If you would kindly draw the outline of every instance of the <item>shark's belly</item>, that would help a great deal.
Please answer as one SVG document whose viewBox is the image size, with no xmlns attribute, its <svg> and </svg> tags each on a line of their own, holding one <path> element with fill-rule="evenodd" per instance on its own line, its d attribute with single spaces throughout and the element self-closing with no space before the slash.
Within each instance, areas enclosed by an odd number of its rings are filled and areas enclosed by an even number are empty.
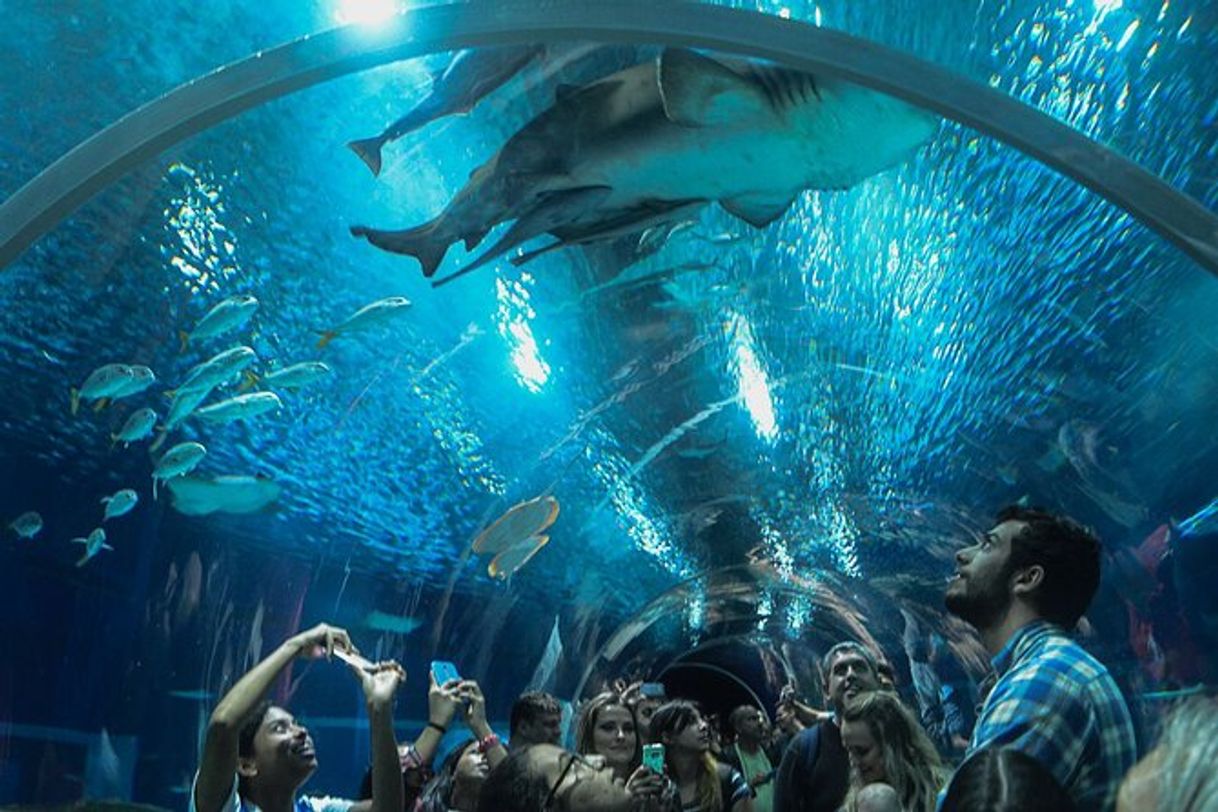
<svg viewBox="0 0 1218 812">
<path fill-rule="evenodd" d="M 860 90 L 841 95 L 825 106 L 805 106 L 790 115 L 743 123 L 734 127 L 682 127 L 657 116 L 637 127 L 608 132 L 583 144 L 570 172 L 573 186 L 606 185 L 614 189 L 606 207 L 626 207 L 642 199 L 676 200 L 694 198 L 717 200 L 751 197 L 773 200 L 788 199 L 804 189 L 844 189 L 907 158 L 933 131 L 935 120 L 896 102 Z"/>
<path fill-rule="evenodd" d="M 629 138 L 589 148 L 570 172 L 570 182 L 576 186 L 606 185 L 614 189 L 605 204 L 605 208 L 627 208 L 644 200 L 729 199 L 745 195 L 792 195 L 808 184 L 802 151 L 795 140 L 757 129 L 710 133 L 702 130 L 672 126 L 646 137 Z"/>
</svg>

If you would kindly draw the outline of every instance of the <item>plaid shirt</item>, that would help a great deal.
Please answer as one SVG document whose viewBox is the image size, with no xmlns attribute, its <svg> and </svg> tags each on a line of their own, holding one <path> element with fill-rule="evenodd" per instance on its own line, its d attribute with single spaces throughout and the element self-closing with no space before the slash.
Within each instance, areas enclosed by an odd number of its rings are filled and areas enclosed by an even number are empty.
<svg viewBox="0 0 1218 812">
<path fill-rule="evenodd" d="M 1081 812 L 1112 809 L 1120 781 L 1136 760 L 1136 746 L 1131 718 L 1123 697 L 1107 669 L 1055 625 L 1038 620 L 1017 631 L 992 661 L 997 681 L 985 701 L 973 733 L 968 754 L 989 746 L 1012 746 L 1043 763 L 1073 798 Z"/>
</svg>

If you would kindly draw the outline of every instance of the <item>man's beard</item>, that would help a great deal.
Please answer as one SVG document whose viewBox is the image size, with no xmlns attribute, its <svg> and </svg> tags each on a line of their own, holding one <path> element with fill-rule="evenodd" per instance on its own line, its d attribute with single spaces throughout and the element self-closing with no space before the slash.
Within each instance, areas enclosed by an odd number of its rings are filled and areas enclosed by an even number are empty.
<svg viewBox="0 0 1218 812">
<path fill-rule="evenodd" d="M 964 591 L 958 592 L 948 591 L 945 595 L 945 607 L 950 612 L 979 630 L 989 628 L 997 624 L 1007 612 L 1012 598 L 1000 587 L 1008 581 L 1009 573 L 1003 572 L 991 582 L 974 586 L 966 582 Z"/>
</svg>

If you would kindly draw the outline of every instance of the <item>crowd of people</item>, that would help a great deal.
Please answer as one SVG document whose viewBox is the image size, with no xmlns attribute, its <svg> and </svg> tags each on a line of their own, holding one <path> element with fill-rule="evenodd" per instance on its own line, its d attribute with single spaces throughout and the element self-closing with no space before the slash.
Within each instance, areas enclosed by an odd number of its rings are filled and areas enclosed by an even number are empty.
<svg viewBox="0 0 1218 812">
<path fill-rule="evenodd" d="M 1094 810 L 1208 812 L 1218 809 L 1218 700 L 1196 696 L 1172 713 L 1154 749 L 1138 764 L 1133 724 L 1124 699 L 1107 668 L 1070 637 L 1100 583 L 1100 546 L 1093 534 L 1070 519 L 1023 507 L 1000 512 L 993 527 L 955 557 L 956 573 L 946 587 L 945 608 L 972 626 L 993 660 L 963 759 L 953 770 L 920 720 L 895 690 L 882 654 L 856 641 L 839 641 L 821 660 L 823 710 L 800 700 L 793 685 L 780 693 L 772 726 L 764 709 L 751 704 L 734 708 L 721 731 L 692 700 L 666 696 L 660 682 L 620 684 L 581 703 L 570 732 L 573 748 L 563 748 L 562 708 L 555 696 L 526 692 L 513 704 L 506 743 L 488 725 L 483 694 L 475 680 L 455 679 L 429 685 L 427 726 L 410 745 L 396 743 L 391 708 L 404 673 L 394 661 L 351 666 L 365 691 L 373 756 L 358 801 L 299 794 L 318 763 L 311 737 L 288 711 L 265 701 L 270 685 L 293 659 L 355 651 L 345 631 L 323 624 L 290 639 L 238 681 L 213 711 L 190 801 L 190 812 L 673 812 L 1090 812 Z M 459 722 L 469 733 L 437 766 L 433 765 L 443 738 Z"/>
</svg>

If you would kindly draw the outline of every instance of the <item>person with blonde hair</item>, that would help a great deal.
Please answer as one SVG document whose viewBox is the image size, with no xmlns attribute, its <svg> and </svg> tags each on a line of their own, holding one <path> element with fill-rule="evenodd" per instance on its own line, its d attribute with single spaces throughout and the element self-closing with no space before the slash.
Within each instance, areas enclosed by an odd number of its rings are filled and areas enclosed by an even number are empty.
<svg viewBox="0 0 1218 812">
<path fill-rule="evenodd" d="M 612 768 L 616 778 L 627 780 L 641 762 L 641 747 L 634 713 L 621 694 L 615 691 L 606 691 L 592 698 L 581 707 L 576 724 L 576 752 L 582 755 L 599 755 L 604 757 L 606 766 Z"/>
<path fill-rule="evenodd" d="M 870 810 L 899 810 L 903 812 L 934 812 L 938 791 L 947 779 L 939 755 L 934 745 L 913 714 L 893 692 L 871 691 L 862 693 L 847 701 L 842 711 L 841 736 L 851 763 L 850 787 L 845 802 L 845 812 L 866 812 Z"/>
<path fill-rule="evenodd" d="M 1117 799 L 1117 812 L 1218 812 L 1218 714 L 1218 698 L 1201 696 L 1189 699 L 1177 707 L 1169 717 L 1157 746 L 1130 770 L 1120 787 Z"/>
</svg>

